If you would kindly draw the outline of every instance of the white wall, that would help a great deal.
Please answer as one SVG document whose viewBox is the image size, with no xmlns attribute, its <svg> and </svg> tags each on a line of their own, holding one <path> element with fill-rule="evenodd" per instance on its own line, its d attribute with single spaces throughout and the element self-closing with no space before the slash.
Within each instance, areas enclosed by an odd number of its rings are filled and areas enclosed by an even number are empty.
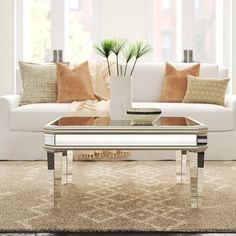
<svg viewBox="0 0 236 236">
<path fill-rule="evenodd" d="M 14 65 L 14 0 L 0 0 L 0 30 L 1 34 L 0 39 L 0 72 L 1 70 L 0 79 L 0 97 L 1 95 L 12 94 L 14 91 L 14 69 L 13 71 Z"/>
<path fill-rule="evenodd" d="M 234 0 L 232 0 L 232 32 L 232 76 L 232 93 L 235 94 L 236 94 L 236 1 Z"/>
<path fill-rule="evenodd" d="M 106 38 L 125 38 L 131 41 L 147 41 L 147 36 L 145 32 L 145 27 L 147 27 L 145 20 L 145 15 L 144 11 L 145 7 L 145 0 L 99 0 L 101 13 L 100 21 L 102 22 L 102 28 L 100 33 L 99 31 L 99 37 L 103 39 Z"/>
</svg>

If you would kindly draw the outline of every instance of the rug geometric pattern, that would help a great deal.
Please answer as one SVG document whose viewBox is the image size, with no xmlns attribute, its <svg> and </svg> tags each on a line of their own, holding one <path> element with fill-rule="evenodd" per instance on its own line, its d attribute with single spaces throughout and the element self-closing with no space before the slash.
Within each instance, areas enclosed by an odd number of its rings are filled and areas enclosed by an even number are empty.
<svg viewBox="0 0 236 236">
<path fill-rule="evenodd" d="M 189 185 L 175 185 L 175 161 L 124 161 L 104 162 L 86 161 L 74 162 L 73 173 L 73 184 L 62 186 L 62 195 L 58 209 L 53 210 L 48 200 L 47 165 L 46 161 L 0 161 L 0 231 L 35 231 L 40 232 L 63 231 L 177 231 L 232 232 L 236 231 L 236 161 L 212 161 L 206 162 L 204 178 L 203 205 L 201 209 L 190 209 L 190 200 Z"/>
</svg>

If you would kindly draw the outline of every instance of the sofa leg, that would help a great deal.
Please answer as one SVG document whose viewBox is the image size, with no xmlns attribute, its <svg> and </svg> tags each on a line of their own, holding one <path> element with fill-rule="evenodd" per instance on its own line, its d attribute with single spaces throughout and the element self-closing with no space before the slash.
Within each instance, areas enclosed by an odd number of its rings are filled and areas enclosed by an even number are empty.
<svg viewBox="0 0 236 236">
<path fill-rule="evenodd" d="M 187 182 L 187 152 L 182 150 L 177 150 L 176 153 L 176 183 L 179 184 L 183 184 Z"/>
</svg>

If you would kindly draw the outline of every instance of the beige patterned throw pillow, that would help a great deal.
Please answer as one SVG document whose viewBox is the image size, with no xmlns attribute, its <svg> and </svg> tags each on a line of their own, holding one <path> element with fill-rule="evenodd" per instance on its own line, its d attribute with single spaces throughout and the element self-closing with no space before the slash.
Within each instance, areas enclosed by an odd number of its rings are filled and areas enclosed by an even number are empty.
<svg viewBox="0 0 236 236">
<path fill-rule="evenodd" d="M 209 78 L 201 78 L 188 75 L 187 82 L 188 82 L 187 89 L 185 96 L 183 100 L 184 103 L 204 103 L 215 104 L 224 106 L 225 94 L 225 93 L 229 79 Z"/>
<path fill-rule="evenodd" d="M 56 70 L 56 66 L 54 63 L 40 64 L 31 63 L 25 62 L 19 62 L 20 71 L 23 85 L 23 94 L 20 101 L 20 105 L 22 105 L 34 103 L 52 103 L 56 102 L 57 96 L 57 87 Z"/>
</svg>

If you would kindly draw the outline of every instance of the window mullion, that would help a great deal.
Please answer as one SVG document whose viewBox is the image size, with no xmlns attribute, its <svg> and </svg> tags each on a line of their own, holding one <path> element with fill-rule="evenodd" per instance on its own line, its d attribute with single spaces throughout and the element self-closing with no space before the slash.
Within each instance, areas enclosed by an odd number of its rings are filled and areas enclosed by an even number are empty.
<svg viewBox="0 0 236 236">
<path fill-rule="evenodd" d="M 16 38 L 17 36 L 16 45 L 17 50 L 16 55 L 16 64 L 19 60 L 23 60 L 23 46 L 24 40 L 23 35 L 24 37 L 23 30 L 23 0 L 19 0 L 15 2 L 16 6 L 16 19 L 17 17 L 16 24 Z M 25 28 L 25 25 L 24 26 Z"/>
<path fill-rule="evenodd" d="M 225 0 L 224 3 L 223 10 L 224 8 L 223 15 L 223 64 L 221 65 L 229 67 L 230 65 L 230 44 L 230 38 L 231 32 L 230 23 L 232 19 L 231 18 L 230 12 L 231 6 L 230 0 Z"/>
<path fill-rule="evenodd" d="M 68 11 L 66 3 L 66 0 L 51 0 L 51 12 L 52 28 L 51 26 L 52 32 L 52 49 L 55 50 L 53 49 L 59 50 L 57 49 L 63 50 L 64 54 L 64 59 L 66 56 L 66 50 L 68 30 L 68 22 L 67 24 Z"/>
<path fill-rule="evenodd" d="M 154 3 L 152 2 L 155 0 L 149 1 L 149 4 L 146 5 L 144 17 L 145 24 L 143 25 L 154 25 L 153 21 L 154 19 L 153 11 L 153 7 Z M 150 45 L 154 45 L 154 31 L 153 27 L 147 27 L 144 29 L 144 33 L 146 30 L 146 40 Z M 148 62 L 152 62 L 154 58 L 154 53 L 152 52 L 146 56 L 146 58 Z"/>
<path fill-rule="evenodd" d="M 194 0 L 182 0 L 182 5 L 181 10 L 182 12 L 176 14 L 181 14 L 182 20 L 181 18 L 182 26 L 182 50 L 186 49 L 190 50 L 193 49 L 194 43 L 193 45 L 194 30 L 193 26 L 194 10 Z"/>
<path fill-rule="evenodd" d="M 215 47 L 216 53 L 216 63 L 220 65 L 223 65 L 223 19 L 224 15 L 222 10 L 224 5 L 223 2 L 223 0 L 218 0 L 216 3 L 216 27 L 216 49 Z"/>
<path fill-rule="evenodd" d="M 18 56 L 23 58 L 24 60 L 27 59 L 28 61 L 30 54 L 30 35 L 29 31 L 30 25 L 29 17 L 30 13 L 30 4 L 29 0 L 21 0 L 17 3 L 20 8 L 19 10 L 18 8 L 18 17 L 20 17 L 20 22 L 21 22 L 18 26 L 20 27 L 20 30 L 18 36 L 22 42 L 21 48 L 21 51 L 17 52 L 19 53 Z M 18 42 L 18 46 L 20 42 Z M 21 24 L 22 22 L 22 25 L 19 25 Z"/>
<path fill-rule="evenodd" d="M 177 39 L 176 46 L 176 53 L 177 57 L 176 59 L 177 61 L 181 61 L 183 58 L 183 51 L 182 34 L 182 0 L 178 0 L 180 1 L 176 1 L 176 6 L 177 4 L 176 11 L 176 24 L 177 28 L 176 33 L 176 41 Z"/>
</svg>

